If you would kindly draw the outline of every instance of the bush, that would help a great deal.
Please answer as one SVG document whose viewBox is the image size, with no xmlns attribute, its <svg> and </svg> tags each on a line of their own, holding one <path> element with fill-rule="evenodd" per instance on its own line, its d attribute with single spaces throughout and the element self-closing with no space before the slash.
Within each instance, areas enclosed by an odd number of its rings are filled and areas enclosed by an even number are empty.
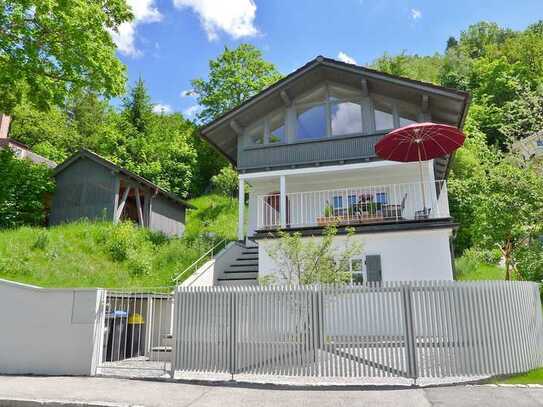
<svg viewBox="0 0 543 407">
<path fill-rule="evenodd" d="M 10 149 L 0 150 L 0 228 L 11 228 L 26 225 L 43 225 L 46 216 L 45 205 L 45 195 L 54 191 L 54 182 L 49 168 L 43 165 L 34 164 L 27 160 L 21 160 L 16 158 Z"/>
<path fill-rule="evenodd" d="M 514 258 L 519 277 L 526 280 L 543 283 L 543 247 L 540 241 L 534 241 L 527 245 L 519 247 L 514 254 Z"/>
<path fill-rule="evenodd" d="M 231 197 L 235 196 L 238 190 L 238 174 L 234 169 L 229 166 L 222 168 L 219 174 L 216 175 L 211 178 L 211 182 L 214 190 L 219 193 Z"/>
</svg>

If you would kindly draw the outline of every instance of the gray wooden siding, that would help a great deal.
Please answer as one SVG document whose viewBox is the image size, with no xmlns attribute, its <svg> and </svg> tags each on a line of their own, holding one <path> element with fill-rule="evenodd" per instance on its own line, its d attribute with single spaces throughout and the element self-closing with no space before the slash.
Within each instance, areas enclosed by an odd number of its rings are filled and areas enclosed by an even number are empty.
<svg viewBox="0 0 543 407">
<path fill-rule="evenodd" d="M 106 168 L 88 159 L 80 159 L 64 171 L 60 172 L 56 177 L 57 187 L 53 197 L 50 221 L 52 225 L 84 218 L 113 220 L 116 181 L 116 175 Z"/>
<path fill-rule="evenodd" d="M 359 135 L 344 137 L 331 138 L 306 142 L 302 142 L 257 148 L 253 147 L 242 150 L 238 156 L 238 170 L 255 170 L 270 167 L 284 167 L 292 165 L 300 165 L 318 162 L 331 162 L 361 160 L 375 158 L 375 144 L 383 137 L 384 133 L 369 135 Z"/>
<path fill-rule="evenodd" d="M 170 236 L 182 236 L 185 228 L 185 208 L 159 195 L 152 199 L 151 206 L 150 224 L 149 228 L 155 231 L 159 231 Z"/>
</svg>

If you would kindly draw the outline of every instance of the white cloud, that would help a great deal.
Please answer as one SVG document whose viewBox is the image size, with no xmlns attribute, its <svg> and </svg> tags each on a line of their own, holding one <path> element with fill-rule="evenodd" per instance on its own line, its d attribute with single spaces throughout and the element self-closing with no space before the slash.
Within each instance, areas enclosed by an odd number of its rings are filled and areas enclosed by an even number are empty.
<svg viewBox="0 0 543 407">
<path fill-rule="evenodd" d="M 195 118 L 196 116 L 202 109 L 200 105 L 193 105 L 183 110 L 183 114 L 186 118 L 191 119 Z"/>
<path fill-rule="evenodd" d="M 158 9 L 154 6 L 154 0 L 126 0 L 131 9 L 134 16 L 133 21 L 121 24 L 118 28 L 118 32 L 111 31 L 112 38 L 120 53 L 133 57 L 137 57 L 142 55 L 142 52 L 136 48 L 135 42 L 136 34 L 136 29 L 139 24 L 150 23 L 161 21 L 162 16 Z"/>
<path fill-rule="evenodd" d="M 411 9 L 410 11 L 410 15 L 413 20 L 416 20 L 422 18 L 422 12 L 420 10 L 416 9 Z"/>
<path fill-rule="evenodd" d="M 194 89 L 189 89 L 181 91 L 180 96 L 181 98 L 192 97 L 196 97 L 197 95 Z"/>
<path fill-rule="evenodd" d="M 200 21 L 210 41 L 218 39 L 219 33 L 223 31 L 235 39 L 257 35 L 258 31 L 254 24 L 256 12 L 256 5 L 253 0 L 183 0 L 173 0 L 174 5 L 179 8 L 189 8 L 199 15 Z"/>
<path fill-rule="evenodd" d="M 162 104 L 158 103 L 153 105 L 153 112 L 157 114 L 165 113 L 166 114 L 172 113 L 173 110 L 171 106 L 167 104 Z"/>
<path fill-rule="evenodd" d="M 357 64 L 356 60 L 352 57 L 342 51 L 340 51 L 337 56 L 337 59 L 340 61 L 351 64 Z"/>
</svg>

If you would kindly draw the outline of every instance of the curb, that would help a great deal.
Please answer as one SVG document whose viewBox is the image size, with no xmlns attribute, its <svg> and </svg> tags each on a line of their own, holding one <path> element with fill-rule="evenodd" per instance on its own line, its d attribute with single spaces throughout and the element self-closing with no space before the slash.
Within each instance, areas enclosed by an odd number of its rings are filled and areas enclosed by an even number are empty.
<svg viewBox="0 0 543 407">
<path fill-rule="evenodd" d="M 89 402 L 65 400 L 30 399 L 12 398 L 10 399 L 0 398 L 0 406 L 5 407 L 41 407 L 45 406 L 50 407 L 143 407 L 135 404 L 116 403 L 108 402 Z"/>
</svg>

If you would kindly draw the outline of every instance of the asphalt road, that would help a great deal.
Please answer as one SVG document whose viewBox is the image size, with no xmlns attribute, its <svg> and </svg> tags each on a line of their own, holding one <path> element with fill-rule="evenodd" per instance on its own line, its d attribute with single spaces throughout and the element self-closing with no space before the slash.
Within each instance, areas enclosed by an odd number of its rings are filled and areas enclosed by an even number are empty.
<svg viewBox="0 0 543 407">
<path fill-rule="evenodd" d="M 29 407 L 36 405 L 75 406 L 169 406 L 184 407 L 223 406 L 231 407 L 266 406 L 274 407 L 291 406 L 300 407 L 308 405 L 321 407 L 334 406 L 389 406 L 393 407 L 410 406 L 422 407 L 427 406 L 477 406 L 506 407 L 543 406 L 543 387 L 537 388 L 474 386 L 452 386 L 435 388 L 393 389 L 349 388 L 328 387 L 323 389 L 263 386 L 219 385 L 209 385 L 107 378 L 62 377 L 36 377 L 0 376 L 0 406 L 16 407 L 20 406 Z"/>
</svg>

